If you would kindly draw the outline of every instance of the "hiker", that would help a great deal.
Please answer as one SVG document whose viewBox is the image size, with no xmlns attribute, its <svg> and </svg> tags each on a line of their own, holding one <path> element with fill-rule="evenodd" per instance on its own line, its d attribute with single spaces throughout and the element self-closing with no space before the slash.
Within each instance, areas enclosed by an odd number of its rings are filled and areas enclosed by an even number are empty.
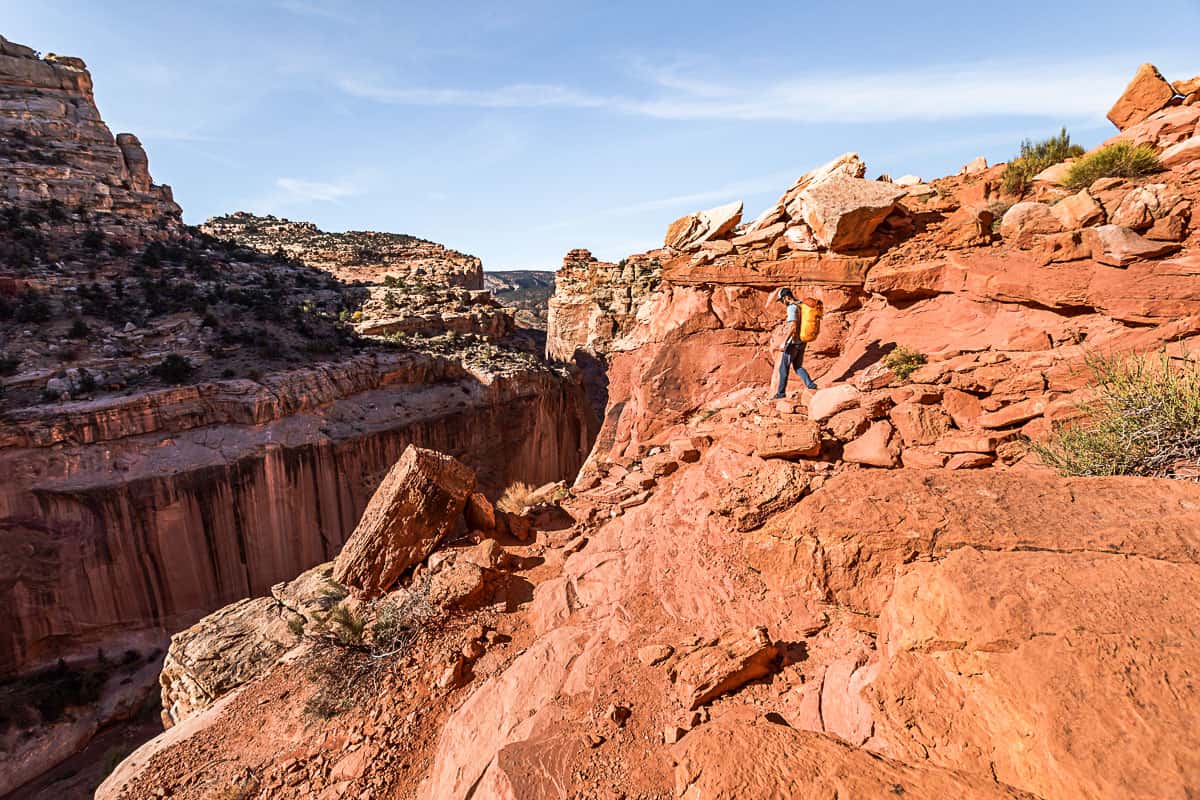
<svg viewBox="0 0 1200 800">
<path fill-rule="evenodd" d="M 816 389 L 816 385 L 802 365 L 804 355 L 807 343 L 815 339 L 819 330 L 823 307 L 821 301 L 807 297 L 799 304 L 790 289 L 785 287 L 778 290 L 777 299 L 787 307 L 788 335 L 781 349 L 778 390 L 773 399 L 781 399 L 785 397 L 789 374 L 789 369 L 794 370 L 809 390 Z"/>
</svg>

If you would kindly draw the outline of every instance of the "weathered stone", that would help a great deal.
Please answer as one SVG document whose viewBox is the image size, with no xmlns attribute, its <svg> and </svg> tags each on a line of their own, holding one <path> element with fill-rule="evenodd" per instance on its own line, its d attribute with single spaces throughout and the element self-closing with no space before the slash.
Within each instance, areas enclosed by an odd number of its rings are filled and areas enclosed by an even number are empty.
<svg viewBox="0 0 1200 800">
<path fill-rule="evenodd" d="M 893 427 L 889 422 L 881 420 L 873 423 L 862 436 L 845 445 L 842 456 L 845 462 L 888 468 L 896 466 L 899 449 L 892 441 Z"/>
<path fill-rule="evenodd" d="M 665 246 L 681 250 L 706 241 L 719 238 L 730 232 L 740 222 L 743 206 L 742 202 L 737 201 L 725 205 L 687 215 L 678 219 L 669 226 L 664 242 Z"/>
<path fill-rule="evenodd" d="M 1038 202 L 1021 202 L 1012 206 L 1005 214 L 1001 221 L 1000 232 L 1005 241 L 1019 248 L 1030 249 L 1040 237 L 1062 231 L 1063 225 L 1048 205 Z"/>
<path fill-rule="evenodd" d="M 1175 90 L 1152 64 L 1146 63 L 1141 65 L 1121 96 L 1107 114 L 1109 120 L 1118 128 L 1123 130 L 1145 119 L 1155 112 L 1165 107 L 1175 94 Z"/>
<path fill-rule="evenodd" d="M 1092 258 L 1101 263 L 1111 266 L 1122 267 L 1140 260 L 1161 258 L 1176 252 L 1181 249 L 1178 243 L 1149 240 L 1130 230 L 1116 225 L 1104 225 L 1086 230 L 1084 240 L 1090 248 Z"/>
<path fill-rule="evenodd" d="M 464 510 L 464 515 L 468 526 L 473 530 L 490 531 L 496 528 L 495 508 L 484 494 L 473 491 L 468 498 Z"/>
<path fill-rule="evenodd" d="M 852 385 L 843 384 L 817 390 L 808 400 L 808 417 L 815 422 L 821 422 L 842 411 L 858 406 L 861 396 L 860 391 Z"/>
<path fill-rule="evenodd" d="M 963 206 L 950 215 L 944 222 L 936 240 L 941 246 L 949 248 L 960 248 L 986 245 L 991 241 L 993 233 L 994 215 L 990 209 L 982 206 Z"/>
<path fill-rule="evenodd" d="M 894 185 L 855 178 L 833 177 L 808 186 L 800 195 L 803 206 L 803 217 L 812 229 L 815 237 L 820 244 L 839 253 L 867 246 L 875 229 L 888 215 L 905 192 Z"/>
<path fill-rule="evenodd" d="M 1084 188 L 1076 194 L 1063 199 L 1050 208 L 1064 229 L 1069 231 L 1103 223 L 1105 219 L 1105 211 Z"/>
<path fill-rule="evenodd" d="M 749 631 L 728 631 L 716 640 L 709 641 L 684 651 L 672 670 L 678 696 L 686 708 L 695 709 L 724 694 L 734 691 L 749 682 L 768 675 L 775 669 L 779 652 L 768 636 L 765 628 L 756 628 Z"/>
<path fill-rule="evenodd" d="M 429 555 L 445 536 L 452 531 L 475 483 L 474 473 L 451 456 L 409 445 L 378 488 L 334 564 L 334 578 L 344 584 L 356 588 L 369 597 L 383 593 L 406 571 Z"/>
<path fill-rule="evenodd" d="M 948 431 L 950 426 L 950 418 L 939 406 L 910 402 L 905 402 L 893 407 L 888 414 L 905 447 L 911 447 L 932 444 Z"/>
<path fill-rule="evenodd" d="M 1170 147 L 1163 151 L 1159 156 L 1160 163 L 1166 167 L 1180 167 L 1200 160 L 1200 134 Z"/>
<path fill-rule="evenodd" d="M 773 418 L 764 420 L 759 429 L 755 454 L 761 458 L 787 458 L 810 457 L 818 455 L 821 449 L 820 428 L 815 422 L 797 417 L 790 418 Z"/>
</svg>

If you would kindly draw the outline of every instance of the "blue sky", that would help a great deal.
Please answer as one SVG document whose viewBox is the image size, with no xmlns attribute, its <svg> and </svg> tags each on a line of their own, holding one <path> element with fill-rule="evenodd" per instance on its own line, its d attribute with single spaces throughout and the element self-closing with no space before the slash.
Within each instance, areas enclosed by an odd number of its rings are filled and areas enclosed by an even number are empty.
<svg viewBox="0 0 1200 800">
<path fill-rule="evenodd" d="M 1047 136 L 1066 123 L 1076 140 L 1091 146 L 1115 131 L 1103 116 L 1139 63 L 1152 60 L 1172 80 L 1200 74 L 1200 0 L 1163 0 L 1142 14 L 1126 2 L 897 3 L 893 2 L 788 3 L 630 2 L 399 3 L 286 0 L 183 2 L 0 0 L 0 34 L 36 49 L 83 57 L 94 74 L 99 110 L 115 132 L 132 131 L 144 140 L 155 180 L 171 184 L 189 222 L 237 209 L 310 220 L 329 230 L 375 229 L 417 234 L 482 257 L 486 268 L 556 268 L 567 249 L 584 246 L 607 260 L 655 246 L 674 217 L 739 198 L 750 217 L 775 200 L 798 174 L 845 151 L 858 151 L 874 174 L 940 176 L 982 153 L 992 161 L 1007 159 L 1024 136 Z"/>
</svg>

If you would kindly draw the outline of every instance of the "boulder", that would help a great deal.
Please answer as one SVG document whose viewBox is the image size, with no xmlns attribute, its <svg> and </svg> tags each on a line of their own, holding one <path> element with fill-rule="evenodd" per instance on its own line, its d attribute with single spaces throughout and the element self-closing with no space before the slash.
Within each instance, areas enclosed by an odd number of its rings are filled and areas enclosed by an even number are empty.
<svg viewBox="0 0 1200 800">
<path fill-rule="evenodd" d="M 1166 167 L 1178 167 L 1200 160 L 1200 135 L 1197 135 L 1176 144 L 1163 151 L 1159 157 L 1160 163 Z"/>
<path fill-rule="evenodd" d="M 995 461 L 995 455 L 982 453 L 959 453 L 950 457 L 945 464 L 945 468 L 950 470 L 977 469 L 989 466 Z"/>
<path fill-rule="evenodd" d="M 1132 189 L 1121 201 L 1109 220 L 1112 224 L 1126 227 L 1135 231 L 1142 231 L 1152 226 L 1156 220 L 1166 216 L 1185 200 L 1178 190 L 1163 183 L 1146 185 Z"/>
<path fill-rule="evenodd" d="M 1177 81 L 1173 82 L 1173 89 L 1179 95 L 1186 97 L 1196 92 L 1200 91 L 1200 75 L 1189 79 Z"/>
<path fill-rule="evenodd" d="M 495 508 L 483 493 L 472 492 L 465 505 L 464 514 L 468 527 L 474 530 L 490 531 L 496 528 L 496 521 Z"/>
<path fill-rule="evenodd" d="M 679 699 L 687 709 L 695 709 L 722 695 L 734 691 L 749 682 L 768 675 L 776 668 L 779 652 L 768 636 L 765 628 L 759 627 L 747 631 L 735 630 L 726 632 L 716 639 L 703 641 L 690 647 L 681 648 L 681 655 L 671 671 Z"/>
<path fill-rule="evenodd" d="M 810 457 L 818 455 L 821 449 L 820 428 L 815 422 L 799 417 L 765 419 L 759 429 L 755 454 L 761 458 L 787 458 Z"/>
<path fill-rule="evenodd" d="M 808 418 L 816 422 L 821 422 L 842 411 L 859 406 L 861 394 L 858 389 L 848 383 L 817 390 L 809 399 L 808 406 Z"/>
<path fill-rule="evenodd" d="M 997 410 L 981 414 L 979 421 L 981 427 L 987 429 L 1003 428 L 1022 423 L 1041 416 L 1045 411 L 1049 401 L 1043 397 L 1033 397 L 1004 407 Z"/>
<path fill-rule="evenodd" d="M 983 206 L 962 206 L 945 219 L 935 241 L 943 247 L 953 249 L 985 245 L 991 242 L 993 231 L 994 215 L 991 210 Z"/>
<path fill-rule="evenodd" d="M 1149 240 L 1126 228 L 1116 225 L 1103 225 L 1085 230 L 1085 243 L 1090 247 L 1091 257 L 1100 263 L 1117 267 L 1123 267 L 1136 261 L 1160 258 L 1180 250 L 1180 245 L 1174 242 Z"/>
<path fill-rule="evenodd" d="M 873 423 L 867 432 L 844 447 L 842 457 L 846 462 L 878 467 L 891 468 L 897 465 L 898 448 L 892 442 L 893 427 L 891 423 L 881 420 Z"/>
<path fill-rule="evenodd" d="M 922 179 L 918 176 L 909 174 L 902 176 L 894 180 L 893 182 L 896 186 L 905 187 L 905 188 L 915 186 L 923 183 Z"/>
<path fill-rule="evenodd" d="M 784 232 L 784 237 L 791 249 L 800 251 L 813 252 L 819 250 L 820 246 L 813 234 L 812 229 L 806 224 L 800 223 L 787 228 Z"/>
<path fill-rule="evenodd" d="M 950 417 L 940 406 L 911 402 L 904 402 L 891 409 L 889 416 L 894 427 L 906 447 L 931 445 L 950 429 Z"/>
<path fill-rule="evenodd" d="M 1104 223 L 1105 219 L 1105 212 L 1098 202 L 1090 195 L 1086 188 L 1075 194 L 1063 199 L 1050 208 L 1064 230 L 1069 231 Z"/>
<path fill-rule="evenodd" d="M 1029 249 L 1043 236 L 1063 231 L 1063 226 L 1048 204 L 1037 202 L 1027 201 L 1015 204 L 1005 213 L 1000 226 L 1000 233 L 1007 242 L 1023 249 Z"/>
<path fill-rule="evenodd" d="M 1066 159 L 1068 160 L 1051 165 L 1033 177 L 1033 181 L 1039 183 L 1044 183 L 1052 185 L 1061 185 L 1065 179 L 1072 163 L 1074 159 Z"/>
<path fill-rule="evenodd" d="M 989 168 L 988 163 L 985 157 L 980 156 L 965 164 L 960 170 L 960 175 L 975 175 L 983 173 Z"/>
<path fill-rule="evenodd" d="M 877 226 L 891 213 L 896 203 L 904 194 L 904 190 L 892 184 L 847 177 L 832 177 L 809 186 L 800 193 L 804 219 L 812 229 L 816 239 L 822 246 L 840 252 L 867 246 Z"/>
<path fill-rule="evenodd" d="M 742 201 L 737 201 L 725 205 L 687 215 L 678 219 L 669 226 L 664 242 L 665 246 L 681 250 L 722 236 L 730 232 L 740 222 L 743 208 Z"/>
<path fill-rule="evenodd" d="M 903 449 L 901 456 L 903 466 L 912 469 L 936 469 L 941 467 L 946 463 L 948 456 L 931 447 L 914 447 Z"/>
<path fill-rule="evenodd" d="M 956 433 L 948 434 L 942 437 L 935 443 L 934 447 L 937 452 L 953 455 L 959 453 L 985 453 L 994 452 L 999 443 L 1003 440 L 1003 436 L 987 433 Z"/>
<path fill-rule="evenodd" d="M 475 476 L 472 470 L 448 455 L 409 445 L 374 493 L 358 524 L 335 561 L 333 575 L 337 581 L 359 590 L 368 597 L 383 593 L 406 571 L 426 558 L 455 526 L 475 485 Z"/>
<path fill-rule="evenodd" d="M 1123 130 L 1146 119 L 1152 114 L 1164 108 L 1175 95 L 1175 90 L 1163 77 L 1156 67 L 1148 63 L 1141 65 L 1123 93 L 1107 114 L 1108 119 L 1118 128 Z"/>
</svg>

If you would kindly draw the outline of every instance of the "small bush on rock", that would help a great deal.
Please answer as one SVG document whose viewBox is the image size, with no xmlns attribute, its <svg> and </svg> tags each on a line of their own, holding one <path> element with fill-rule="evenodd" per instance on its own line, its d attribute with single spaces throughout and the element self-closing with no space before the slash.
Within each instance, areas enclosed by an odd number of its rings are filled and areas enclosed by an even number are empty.
<svg viewBox="0 0 1200 800">
<path fill-rule="evenodd" d="M 1069 134 L 1064 126 L 1058 135 L 1036 143 L 1026 138 L 1020 145 L 1020 155 L 1008 163 L 1002 178 L 1004 192 L 1011 195 L 1024 196 L 1032 187 L 1033 177 L 1049 167 L 1071 158 L 1082 155 L 1084 151 L 1083 147 L 1071 143 Z"/>
<path fill-rule="evenodd" d="M 884 365 L 888 367 L 897 378 L 905 380 L 921 366 L 926 363 L 925 355 L 911 348 L 902 345 L 896 347 L 885 356 L 883 360 Z"/>
<path fill-rule="evenodd" d="M 1128 142 L 1118 142 L 1081 158 L 1070 165 L 1064 184 L 1067 189 L 1075 191 L 1088 187 L 1098 179 L 1107 177 L 1132 178 L 1153 173 L 1160 170 L 1161 166 L 1154 149 L 1147 145 L 1134 145 Z"/>
<path fill-rule="evenodd" d="M 1158 357 L 1135 356 L 1122 359 L 1094 357 L 1088 360 L 1095 379 L 1096 399 L 1081 405 L 1082 419 L 1059 429 L 1048 444 L 1033 446 L 1045 464 L 1068 476 L 1099 476 L 1130 475 L 1195 479 L 1194 474 L 1200 465 L 1200 367 L 1195 360 L 1175 361 L 1164 354 Z"/>
<path fill-rule="evenodd" d="M 151 374 L 169 384 L 182 384 L 190 378 L 194 371 L 194 367 L 188 359 L 176 353 L 170 353 L 161 362 L 150 370 Z"/>
<path fill-rule="evenodd" d="M 535 489 L 527 483 L 517 482 L 508 486 L 496 503 L 496 508 L 510 513 L 521 514 L 529 504 L 529 499 Z"/>
</svg>

